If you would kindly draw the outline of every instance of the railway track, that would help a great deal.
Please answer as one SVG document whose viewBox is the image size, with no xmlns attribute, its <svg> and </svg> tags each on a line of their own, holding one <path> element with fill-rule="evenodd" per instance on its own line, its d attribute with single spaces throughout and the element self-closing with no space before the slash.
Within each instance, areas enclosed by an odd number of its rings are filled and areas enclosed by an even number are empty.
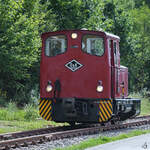
<svg viewBox="0 0 150 150">
<path fill-rule="evenodd" d="M 57 127 L 52 127 L 34 130 L 30 131 L 18 132 L 4 134 L 0 134 L 0 150 L 7 150 L 11 148 L 15 148 L 24 146 L 33 145 L 53 140 L 61 139 L 65 138 L 69 138 L 82 135 L 94 134 L 100 132 L 106 131 L 113 130 L 121 129 L 130 127 L 139 126 L 147 124 L 150 124 L 150 116 L 141 116 L 139 117 L 138 117 L 130 119 L 132 121 L 126 121 L 121 124 L 111 125 L 102 126 L 98 124 L 94 125 L 95 124 L 89 125 L 78 125 L 74 127 L 69 126 Z"/>
</svg>

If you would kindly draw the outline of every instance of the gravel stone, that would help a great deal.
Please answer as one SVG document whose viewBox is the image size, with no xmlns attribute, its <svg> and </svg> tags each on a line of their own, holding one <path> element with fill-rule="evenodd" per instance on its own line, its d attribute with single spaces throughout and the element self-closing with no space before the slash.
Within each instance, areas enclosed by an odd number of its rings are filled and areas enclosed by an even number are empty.
<svg viewBox="0 0 150 150">
<path fill-rule="evenodd" d="M 122 129 L 111 131 L 100 132 L 97 134 L 82 136 L 71 138 L 61 139 L 54 141 L 46 142 L 42 144 L 35 145 L 31 145 L 27 147 L 23 147 L 14 149 L 12 150 L 53 150 L 57 148 L 61 148 L 73 145 L 78 144 L 83 141 L 93 138 L 97 138 L 101 136 L 105 136 L 110 137 L 116 136 L 124 133 L 128 133 L 135 130 L 146 130 L 150 129 L 150 125 L 141 125 L 143 126 L 135 127 L 131 127 L 126 129 Z"/>
</svg>

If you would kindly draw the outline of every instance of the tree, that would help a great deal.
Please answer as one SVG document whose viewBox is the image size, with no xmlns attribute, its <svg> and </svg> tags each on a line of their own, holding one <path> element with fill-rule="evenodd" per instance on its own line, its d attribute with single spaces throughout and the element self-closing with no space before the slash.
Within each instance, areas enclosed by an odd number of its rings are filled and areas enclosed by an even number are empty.
<svg viewBox="0 0 150 150">
<path fill-rule="evenodd" d="M 33 82 L 37 76 L 33 76 L 33 71 L 38 70 L 34 68 L 37 64 L 39 69 L 39 48 L 41 45 L 39 34 L 39 28 L 43 18 L 43 15 L 38 12 L 40 12 L 39 5 L 39 0 L 34 1 L 20 0 L 22 1 L 6 0 L 4 1 L 0 0 L 0 69 L 0 87 L 3 91 L 7 91 L 7 95 L 8 99 L 16 100 L 21 102 L 19 103 L 25 103 L 29 101 L 29 93 L 34 85 Z"/>
<path fill-rule="evenodd" d="M 132 15 L 134 19 L 133 20 L 134 26 L 134 30 L 133 35 L 137 37 L 136 40 L 136 42 L 138 38 L 138 43 L 136 43 L 136 50 L 135 48 L 133 52 L 134 54 L 133 62 L 136 67 L 136 75 L 139 82 L 138 83 L 138 87 L 142 89 L 143 88 L 145 87 L 150 88 L 150 67 L 149 69 L 150 61 L 150 42 L 149 44 L 150 38 L 150 10 L 147 5 L 143 5 L 140 9 L 136 9 L 132 10 Z"/>
<path fill-rule="evenodd" d="M 51 11 L 54 15 L 54 19 L 55 18 L 53 21 L 55 22 L 55 27 L 56 25 L 57 30 L 72 29 L 81 29 L 85 23 L 88 19 L 93 10 L 95 4 L 94 1 L 86 0 L 50 0 L 52 1 L 48 1 L 44 3 L 48 5 L 48 10 L 53 10 Z"/>
</svg>

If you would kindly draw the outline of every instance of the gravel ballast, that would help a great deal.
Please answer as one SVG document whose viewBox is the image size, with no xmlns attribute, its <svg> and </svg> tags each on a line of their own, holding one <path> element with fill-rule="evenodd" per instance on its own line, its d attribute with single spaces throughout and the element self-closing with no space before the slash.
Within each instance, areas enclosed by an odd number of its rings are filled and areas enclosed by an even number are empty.
<svg viewBox="0 0 150 150">
<path fill-rule="evenodd" d="M 110 131 L 101 132 L 97 134 L 91 135 L 82 136 L 71 138 L 62 139 L 54 141 L 46 142 L 42 144 L 35 145 L 31 145 L 27 147 L 23 147 L 14 149 L 12 150 L 53 150 L 57 148 L 61 148 L 69 146 L 76 144 L 78 144 L 83 141 L 93 138 L 97 138 L 101 136 L 105 136 L 110 137 L 117 136 L 124 133 L 128 133 L 135 130 L 146 130 L 150 129 L 150 125 L 142 125 L 144 126 L 137 127 L 133 127 L 125 129 L 122 129 Z"/>
</svg>

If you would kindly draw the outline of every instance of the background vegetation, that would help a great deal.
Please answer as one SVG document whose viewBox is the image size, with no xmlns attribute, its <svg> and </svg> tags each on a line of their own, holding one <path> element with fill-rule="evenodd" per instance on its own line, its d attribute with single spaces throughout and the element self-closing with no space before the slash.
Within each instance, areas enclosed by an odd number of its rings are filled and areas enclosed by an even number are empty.
<svg viewBox="0 0 150 150">
<path fill-rule="evenodd" d="M 0 105 L 4 105 L 11 101 L 16 102 L 20 105 L 24 105 L 30 102 L 31 103 L 36 101 L 39 94 L 39 73 L 40 53 L 41 45 L 40 36 L 42 32 L 52 31 L 66 29 L 77 29 L 86 28 L 91 30 L 102 29 L 105 31 L 111 32 L 121 37 L 120 45 L 121 57 L 121 63 L 129 67 L 130 77 L 130 91 L 139 91 L 145 89 L 147 92 L 150 88 L 150 23 L 150 5 L 149 0 L 45 0 L 4 0 L 6 1 L 0 0 Z"/>
</svg>

